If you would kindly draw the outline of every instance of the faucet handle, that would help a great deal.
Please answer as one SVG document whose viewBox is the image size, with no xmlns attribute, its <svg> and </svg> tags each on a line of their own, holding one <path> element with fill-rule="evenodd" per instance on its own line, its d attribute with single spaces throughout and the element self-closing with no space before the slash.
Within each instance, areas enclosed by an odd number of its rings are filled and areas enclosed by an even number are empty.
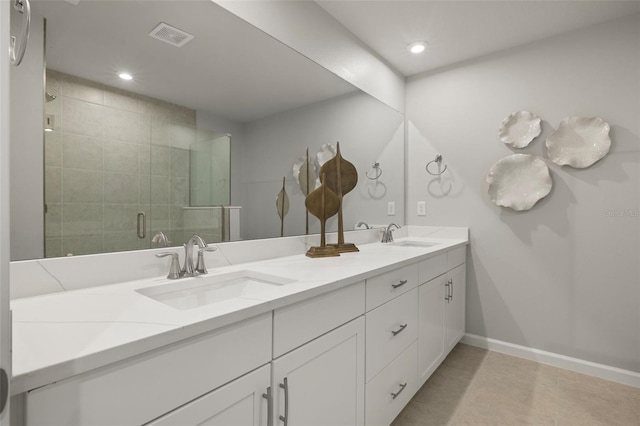
<svg viewBox="0 0 640 426">
<path fill-rule="evenodd" d="M 167 276 L 168 279 L 177 279 L 181 277 L 181 269 L 178 254 L 174 252 L 162 252 L 154 255 L 158 258 L 162 258 L 168 256 L 172 257 L 169 274 Z"/>
<path fill-rule="evenodd" d="M 198 274 L 207 274 L 208 272 L 205 266 L 204 260 L 204 256 L 203 254 L 205 251 L 210 252 L 216 251 L 218 249 L 215 247 L 208 246 L 198 250 L 198 255 L 195 270 Z"/>
</svg>

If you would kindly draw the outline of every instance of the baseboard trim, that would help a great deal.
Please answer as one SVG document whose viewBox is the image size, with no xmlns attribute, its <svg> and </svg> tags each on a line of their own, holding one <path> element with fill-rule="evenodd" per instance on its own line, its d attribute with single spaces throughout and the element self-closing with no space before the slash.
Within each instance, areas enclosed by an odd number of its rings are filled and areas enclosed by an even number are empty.
<svg viewBox="0 0 640 426">
<path fill-rule="evenodd" d="M 536 349 L 481 336 L 466 333 L 460 341 L 466 344 L 545 364 L 588 375 L 634 387 L 640 388 L 640 373 L 609 366 L 559 354 Z"/>
</svg>

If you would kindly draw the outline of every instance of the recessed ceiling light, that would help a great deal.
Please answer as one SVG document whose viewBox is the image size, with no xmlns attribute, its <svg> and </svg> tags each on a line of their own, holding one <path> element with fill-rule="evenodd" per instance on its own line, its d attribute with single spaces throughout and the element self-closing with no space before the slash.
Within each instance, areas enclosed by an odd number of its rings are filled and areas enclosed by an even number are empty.
<svg viewBox="0 0 640 426">
<path fill-rule="evenodd" d="M 119 77 L 124 80 L 132 80 L 133 78 L 131 74 L 124 72 L 118 74 Z"/>
<path fill-rule="evenodd" d="M 426 48 L 427 44 L 425 41 L 419 41 L 409 44 L 408 46 L 408 50 L 412 53 L 417 54 L 424 52 Z"/>
</svg>

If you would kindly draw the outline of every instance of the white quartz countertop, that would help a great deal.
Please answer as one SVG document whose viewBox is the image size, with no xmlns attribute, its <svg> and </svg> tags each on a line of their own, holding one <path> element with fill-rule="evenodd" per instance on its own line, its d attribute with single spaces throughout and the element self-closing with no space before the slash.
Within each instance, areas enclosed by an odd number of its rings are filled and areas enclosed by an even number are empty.
<svg viewBox="0 0 640 426">
<path fill-rule="evenodd" d="M 172 280 L 162 277 L 125 282 L 14 300 L 11 304 L 13 319 L 13 361 L 12 394 L 19 393 L 107 365 L 181 340 L 352 284 L 387 271 L 401 267 L 468 243 L 468 237 L 462 238 L 429 238 L 438 245 L 431 247 L 405 247 L 388 244 L 374 243 L 358 245 L 360 253 L 343 253 L 338 257 L 312 259 L 302 254 L 209 269 L 209 274 L 200 277 Z M 291 279 L 291 283 L 277 286 L 271 291 L 252 298 L 238 297 L 192 309 L 180 310 L 157 301 L 135 291 L 142 288 L 208 278 L 220 274 L 245 270 Z"/>
</svg>

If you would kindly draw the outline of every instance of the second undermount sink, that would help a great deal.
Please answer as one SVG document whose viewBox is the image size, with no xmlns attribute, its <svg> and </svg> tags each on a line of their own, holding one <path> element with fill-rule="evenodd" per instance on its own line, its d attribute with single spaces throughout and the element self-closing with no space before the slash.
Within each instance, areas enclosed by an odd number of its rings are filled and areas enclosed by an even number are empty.
<svg viewBox="0 0 640 426">
<path fill-rule="evenodd" d="M 437 242 L 420 240 L 402 240 L 404 241 L 399 241 L 392 243 L 395 246 L 405 247 L 409 247 L 426 248 L 435 246 L 441 243 Z"/>
<path fill-rule="evenodd" d="M 205 275 L 190 279 L 180 280 L 170 283 L 136 290 L 138 293 L 169 306 L 182 310 L 192 309 L 231 299 L 239 298 L 261 300 L 269 300 L 274 291 L 281 286 L 296 281 L 292 279 L 245 270 L 216 275 Z"/>
</svg>

